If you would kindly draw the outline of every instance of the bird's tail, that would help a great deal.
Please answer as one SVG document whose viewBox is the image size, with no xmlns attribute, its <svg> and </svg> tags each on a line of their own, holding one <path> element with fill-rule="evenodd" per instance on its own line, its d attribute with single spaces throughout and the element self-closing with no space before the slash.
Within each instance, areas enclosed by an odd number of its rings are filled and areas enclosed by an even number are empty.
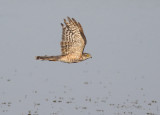
<svg viewBox="0 0 160 115">
<path fill-rule="evenodd" d="M 55 61 L 59 61 L 57 60 L 61 57 L 59 56 L 36 56 L 36 60 L 42 60 Z"/>
</svg>

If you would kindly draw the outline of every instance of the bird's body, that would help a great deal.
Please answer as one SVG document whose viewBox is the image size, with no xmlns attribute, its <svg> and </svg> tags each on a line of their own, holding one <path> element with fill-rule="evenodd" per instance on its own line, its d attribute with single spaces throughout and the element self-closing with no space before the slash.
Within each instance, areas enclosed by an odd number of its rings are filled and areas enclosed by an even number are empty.
<svg viewBox="0 0 160 115">
<path fill-rule="evenodd" d="M 38 60 L 42 60 L 55 61 L 59 61 L 67 63 L 75 63 L 86 60 L 87 59 L 89 59 L 86 57 L 90 57 L 88 55 L 90 54 L 85 53 L 83 54 L 81 55 L 83 56 L 78 56 L 70 54 L 66 55 L 62 56 L 64 55 L 54 56 L 37 56 L 36 59 Z"/>
<path fill-rule="evenodd" d="M 60 44 L 61 46 L 61 50 L 62 54 L 58 56 L 37 56 L 36 59 L 39 60 L 44 60 L 55 61 L 59 61 L 69 63 L 76 63 L 85 60 L 92 57 L 91 56 L 91 55 L 87 53 L 83 53 L 83 51 L 85 47 L 87 41 L 83 31 L 82 27 L 79 22 L 75 22 L 77 21 L 73 18 L 71 20 L 68 16 L 68 22 L 64 19 L 65 26 L 61 23 L 63 31 L 62 34 L 62 40 Z"/>
</svg>

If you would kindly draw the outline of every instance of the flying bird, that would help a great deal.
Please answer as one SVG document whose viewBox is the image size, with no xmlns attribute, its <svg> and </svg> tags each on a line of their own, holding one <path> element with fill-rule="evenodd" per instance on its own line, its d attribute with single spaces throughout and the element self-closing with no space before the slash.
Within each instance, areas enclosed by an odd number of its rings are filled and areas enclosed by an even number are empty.
<svg viewBox="0 0 160 115">
<path fill-rule="evenodd" d="M 36 59 L 39 60 L 58 61 L 69 63 L 76 63 L 82 61 L 83 61 L 92 57 L 89 53 L 84 53 L 84 49 L 87 42 L 86 38 L 84 34 L 83 29 L 80 23 L 78 22 L 73 18 L 66 17 L 68 18 L 68 20 L 67 22 L 65 18 L 64 20 L 64 24 L 61 23 L 62 29 L 62 40 L 60 44 L 61 46 L 61 55 L 55 56 L 36 56 Z"/>
</svg>

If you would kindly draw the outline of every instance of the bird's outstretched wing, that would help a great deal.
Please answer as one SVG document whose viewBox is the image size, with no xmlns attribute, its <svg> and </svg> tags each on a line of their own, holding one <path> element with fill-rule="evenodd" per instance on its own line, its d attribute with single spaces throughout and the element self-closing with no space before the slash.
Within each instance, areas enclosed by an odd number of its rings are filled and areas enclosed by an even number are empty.
<svg viewBox="0 0 160 115">
<path fill-rule="evenodd" d="M 67 17 L 68 19 L 68 23 L 64 18 L 64 22 L 66 24 L 64 25 L 61 23 L 63 31 L 62 34 L 62 40 L 60 44 L 61 44 L 61 49 L 62 55 L 68 55 L 68 54 L 80 56 L 82 55 L 83 51 L 87 41 L 86 42 L 86 38 L 83 31 L 81 24 L 74 19 L 75 18 L 69 19 L 71 18 Z"/>
</svg>

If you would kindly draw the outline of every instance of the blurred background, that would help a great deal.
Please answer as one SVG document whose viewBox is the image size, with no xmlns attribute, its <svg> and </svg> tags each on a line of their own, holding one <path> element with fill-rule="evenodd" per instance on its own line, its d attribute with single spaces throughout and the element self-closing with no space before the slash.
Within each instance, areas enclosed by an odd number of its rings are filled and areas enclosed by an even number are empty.
<svg viewBox="0 0 160 115">
<path fill-rule="evenodd" d="M 69 115 L 73 114 L 80 115 L 160 115 L 160 82 L 160 23 L 160 0 L 133 0 L 135 1 L 127 0 L 42 0 L 0 0 L 0 115 Z M 39 61 L 35 60 L 35 56 L 40 55 L 61 55 L 60 44 L 62 32 L 62 28 L 60 24 L 67 16 L 75 18 L 82 26 L 87 39 L 86 52 L 91 54 L 93 58 L 79 63 L 70 64 L 59 62 Z"/>
</svg>

